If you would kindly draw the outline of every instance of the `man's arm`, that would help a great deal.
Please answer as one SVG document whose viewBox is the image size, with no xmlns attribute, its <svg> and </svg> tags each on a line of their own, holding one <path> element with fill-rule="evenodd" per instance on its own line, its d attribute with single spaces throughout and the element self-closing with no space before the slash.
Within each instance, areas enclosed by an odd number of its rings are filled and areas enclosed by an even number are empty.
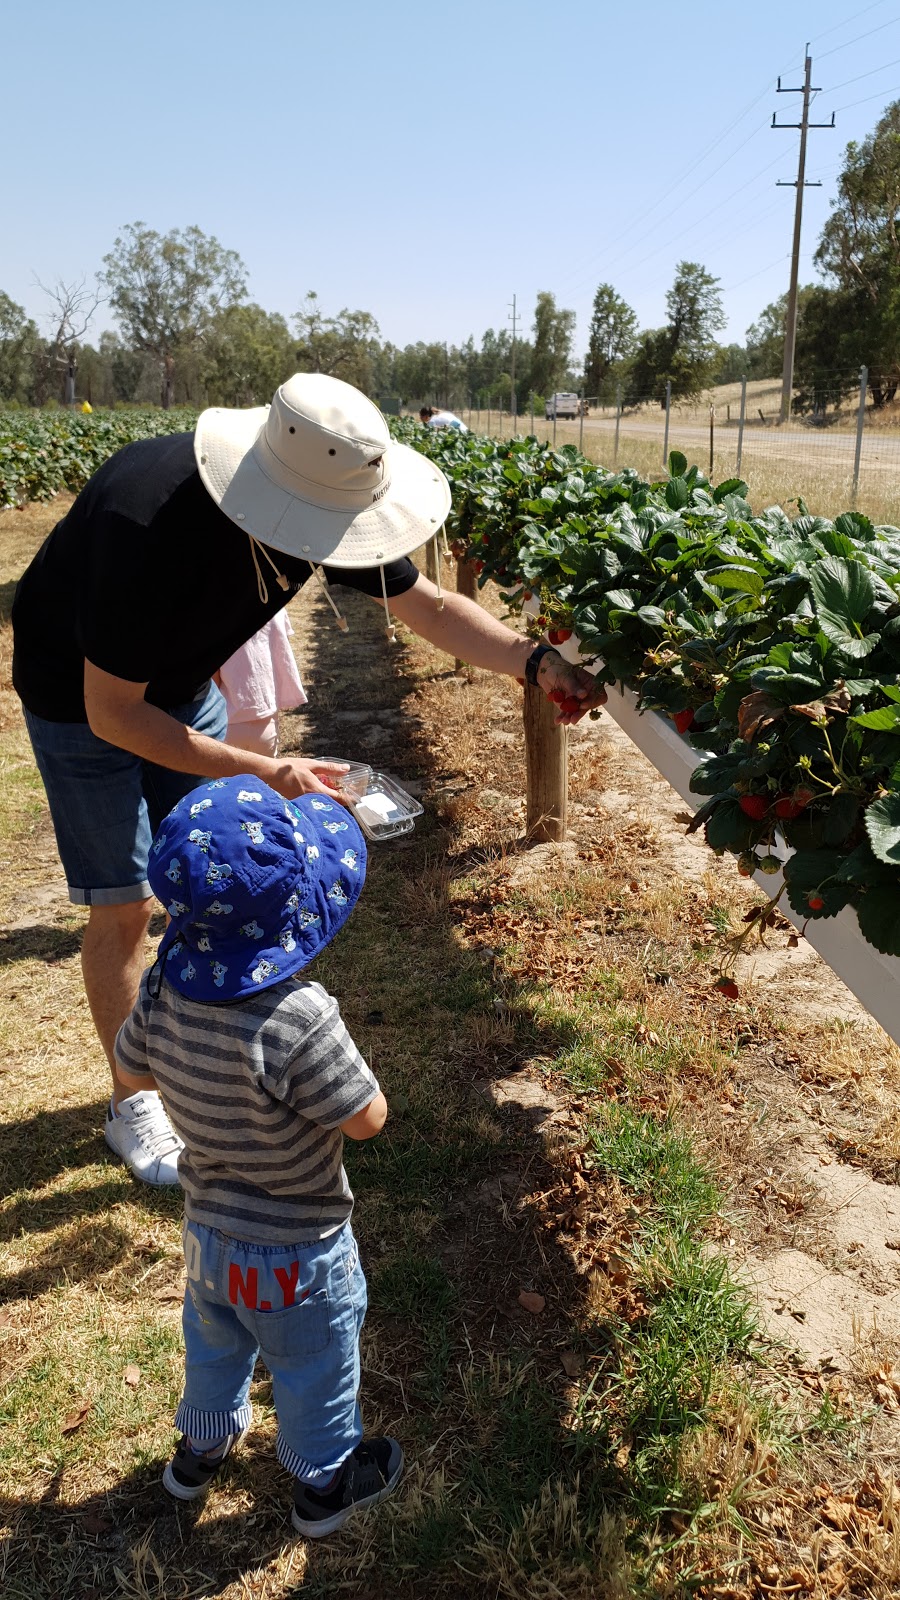
<svg viewBox="0 0 900 1600">
<path fill-rule="evenodd" d="M 95 736 L 169 770 L 213 778 L 252 773 L 288 799 L 307 792 L 326 793 L 339 800 L 342 796 L 323 782 L 321 776 L 345 771 L 347 765 L 311 762 L 298 758 L 271 758 L 238 749 L 187 727 L 144 699 L 147 683 L 134 683 L 110 674 L 85 660 L 84 693 L 88 723 Z"/>
<path fill-rule="evenodd" d="M 534 642 L 519 635 L 471 600 L 452 591 L 443 593 L 443 608 L 439 609 L 437 588 L 421 574 L 413 586 L 390 600 L 391 611 L 414 632 L 439 648 L 477 667 L 518 678 L 525 677 L 525 664 L 535 648 Z M 556 723 L 567 724 L 576 722 L 589 710 L 606 702 L 606 690 L 584 669 L 567 663 L 551 649 L 541 659 L 538 669 L 538 684 L 548 694 L 557 690 L 580 700 L 580 710 L 573 714 L 557 713 Z"/>
</svg>

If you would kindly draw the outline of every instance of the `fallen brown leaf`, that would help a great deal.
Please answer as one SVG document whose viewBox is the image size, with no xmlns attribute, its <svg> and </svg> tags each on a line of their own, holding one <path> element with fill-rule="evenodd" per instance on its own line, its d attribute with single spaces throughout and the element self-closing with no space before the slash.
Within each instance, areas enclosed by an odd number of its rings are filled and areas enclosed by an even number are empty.
<svg viewBox="0 0 900 1600">
<path fill-rule="evenodd" d="M 583 1361 L 581 1356 L 576 1352 L 568 1350 L 561 1353 L 560 1358 L 563 1368 L 567 1375 L 573 1378 L 579 1376 L 583 1369 Z"/>
<path fill-rule="evenodd" d="M 182 1302 L 184 1295 L 184 1288 L 178 1285 L 167 1285 L 155 1291 L 152 1297 L 159 1302 Z"/>
<path fill-rule="evenodd" d="M 65 1416 L 60 1433 L 64 1435 L 72 1433 L 82 1425 L 91 1410 L 92 1401 L 82 1401 L 79 1405 Z"/>
<path fill-rule="evenodd" d="M 87 1533 L 98 1535 L 110 1532 L 114 1526 L 113 1519 L 96 1510 L 90 1510 L 82 1519 L 82 1526 Z"/>
<path fill-rule="evenodd" d="M 536 1315 L 541 1313 L 545 1308 L 545 1297 L 537 1293 L 529 1291 L 521 1290 L 518 1296 L 518 1302 L 529 1312 Z"/>
<path fill-rule="evenodd" d="M 123 1376 L 125 1383 L 135 1389 L 140 1383 L 141 1379 L 141 1372 L 137 1365 L 131 1364 L 125 1368 Z"/>
</svg>

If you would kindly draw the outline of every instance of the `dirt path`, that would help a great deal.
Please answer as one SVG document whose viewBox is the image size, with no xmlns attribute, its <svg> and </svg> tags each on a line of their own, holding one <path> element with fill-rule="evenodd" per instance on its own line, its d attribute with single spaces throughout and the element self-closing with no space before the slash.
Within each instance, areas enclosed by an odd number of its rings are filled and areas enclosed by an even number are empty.
<svg viewBox="0 0 900 1600">
<path fill-rule="evenodd" d="M 751 1010 L 777 1022 L 784 1043 L 759 1049 L 749 1042 L 741 1052 L 722 1142 L 736 1163 L 735 1200 L 744 1205 L 755 1194 L 764 1217 L 729 1249 L 756 1292 L 763 1321 L 772 1337 L 837 1370 L 900 1359 L 900 1052 L 840 980 L 805 941 L 792 950 L 783 931 L 738 963 L 742 990 L 751 994 Z M 617 726 L 607 720 L 581 732 L 573 744 L 598 742 L 617 786 L 597 792 L 596 805 L 610 818 L 646 817 L 656 836 L 658 880 L 705 884 L 727 906 L 740 891 L 733 863 L 716 860 L 699 837 L 684 833 L 685 804 Z M 785 1213 L 803 1211 L 803 1225 L 791 1225 Z M 578 825 L 584 830 L 590 813 L 583 813 Z M 900 1461 L 900 1428 L 894 1444 Z"/>
</svg>

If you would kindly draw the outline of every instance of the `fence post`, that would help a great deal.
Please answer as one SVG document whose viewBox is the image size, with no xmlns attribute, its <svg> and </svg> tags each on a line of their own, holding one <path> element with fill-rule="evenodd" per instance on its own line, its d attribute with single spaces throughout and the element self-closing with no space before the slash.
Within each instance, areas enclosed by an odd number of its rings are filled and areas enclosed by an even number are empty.
<svg viewBox="0 0 900 1600">
<path fill-rule="evenodd" d="M 715 417 L 715 407 L 711 404 L 709 408 L 709 478 L 712 482 L 714 468 Z"/>
<path fill-rule="evenodd" d="M 554 396 L 553 407 L 553 419 L 552 440 L 554 447 L 556 443 L 557 423 L 557 410 L 555 397 Z"/>
<path fill-rule="evenodd" d="M 584 413 L 584 394 L 582 393 L 580 400 L 579 435 L 579 450 L 583 452 Z"/>
<path fill-rule="evenodd" d="M 555 706 L 541 690 L 525 683 L 523 709 L 526 768 L 526 832 L 529 840 L 560 842 L 566 838 L 568 801 L 567 728 L 555 724 Z"/>
<path fill-rule="evenodd" d="M 664 435 L 663 464 L 667 469 L 668 463 L 668 447 L 670 423 L 671 393 L 671 380 L 667 380 L 665 394 L 665 422 Z"/>
<path fill-rule="evenodd" d="M 471 561 L 459 559 L 456 564 L 456 592 L 477 603 L 478 595 L 476 575 Z M 467 664 L 460 658 L 455 659 L 455 669 L 457 673 L 463 670 Z"/>
<path fill-rule="evenodd" d="M 503 415 L 502 399 L 498 399 L 498 438 L 502 439 Z"/>
<path fill-rule="evenodd" d="M 747 379 L 745 374 L 741 380 L 741 398 L 738 431 L 736 465 L 736 472 L 740 475 L 742 460 L 743 440 L 746 409 L 746 399 Z"/>
<path fill-rule="evenodd" d="M 491 435 L 491 404 L 490 395 L 488 395 L 487 416 L 487 434 Z"/>
<path fill-rule="evenodd" d="M 532 390 L 530 394 L 530 430 L 532 435 L 534 435 L 534 391 Z"/>
<path fill-rule="evenodd" d="M 614 451 L 614 465 L 617 465 L 618 460 L 620 427 L 622 404 L 622 394 L 621 385 L 617 385 L 616 398 L 616 415 L 615 428 Z"/>
<path fill-rule="evenodd" d="M 854 510 L 857 504 L 860 470 L 862 440 L 865 422 L 865 412 L 868 383 L 868 368 L 864 365 L 860 371 L 860 385 L 854 463 L 852 494 L 852 503 Z"/>
</svg>

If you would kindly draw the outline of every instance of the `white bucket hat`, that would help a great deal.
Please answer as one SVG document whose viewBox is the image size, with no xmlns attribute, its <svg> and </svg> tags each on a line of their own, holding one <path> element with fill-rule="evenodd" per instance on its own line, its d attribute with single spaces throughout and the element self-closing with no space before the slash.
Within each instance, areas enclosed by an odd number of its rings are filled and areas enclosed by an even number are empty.
<svg viewBox="0 0 900 1600">
<path fill-rule="evenodd" d="M 261 545 L 316 564 L 347 568 L 375 567 L 410 553 L 439 532 L 451 507 L 450 487 L 444 474 L 420 453 L 392 441 L 384 418 L 376 406 L 352 385 L 325 374 L 295 374 L 277 390 L 271 406 L 250 409 L 208 408 L 200 414 L 195 433 L 195 454 L 203 485 L 224 513 Z"/>
</svg>

